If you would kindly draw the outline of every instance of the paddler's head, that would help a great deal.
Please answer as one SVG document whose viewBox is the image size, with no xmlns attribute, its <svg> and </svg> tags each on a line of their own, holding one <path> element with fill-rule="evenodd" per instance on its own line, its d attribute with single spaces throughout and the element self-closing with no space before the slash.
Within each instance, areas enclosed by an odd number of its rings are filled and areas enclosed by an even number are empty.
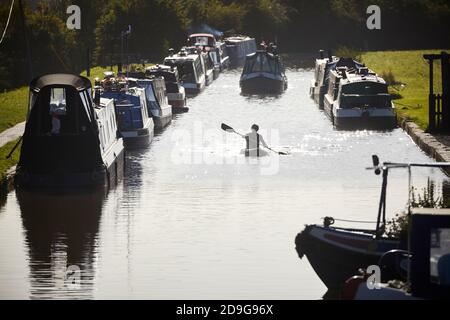
<svg viewBox="0 0 450 320">
<path fill-rule="evenodd" d="M 253 124 L 251 127 L 251 130 L 255 132 L 258 132 L 259 130 L 259 126 L 257 124 Z"/>
</svg>

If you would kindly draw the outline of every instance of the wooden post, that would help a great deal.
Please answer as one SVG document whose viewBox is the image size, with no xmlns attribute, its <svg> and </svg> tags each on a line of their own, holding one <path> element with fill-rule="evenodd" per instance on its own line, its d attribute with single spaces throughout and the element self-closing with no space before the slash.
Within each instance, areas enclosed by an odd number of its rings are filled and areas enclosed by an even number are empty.
<svg viewBox="0 0 450 320">
<path fill-rule="evenodd" d="M 433 59 L 429 59 L 429 83 L 430 87 L 429 100 L 429 131 L 432 132 L 436 130 L 436 122 L 435 107 L 434 86 L 434 80 L 433 82 L 434 76 L 434 72 Z"/>
<path fill-rule="evenodd" d="M 449 60 L 450 56 L 446 53 L 442 51 L 441 57 L 441 61 L 442 83 L 442 102 L 441 100 L 442 105 L 443 121 L 442 121 L 444 129 L 447 131 L 450 131 L 450 99 L 449 101 L 450 93 L 450 65 Z"/>
</svg>

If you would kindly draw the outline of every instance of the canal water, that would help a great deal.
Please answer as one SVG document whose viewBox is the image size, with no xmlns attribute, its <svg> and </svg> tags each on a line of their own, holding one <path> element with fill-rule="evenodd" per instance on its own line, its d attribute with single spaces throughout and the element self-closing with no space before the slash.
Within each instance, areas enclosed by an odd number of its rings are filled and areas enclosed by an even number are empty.
<svg viewBox="0 0 450 320">
<path fill-rule="evenodd" d="M 287 72 L 289 83 L 288 91 L 278 97 L 240 96 L 238 71 L 228 71 L 197 97 L 189 100 L 190 112 L 176 117 L 171 126 L 157 136 L 149 149 L 127 154 L 127 174 L 118 186 L 109 192 L 85 192 L 74 194 L 34 194 L 12 191 L 0 204 L 0 298 L 185 299 L 321 299 L 327 289 L 317 277 L 306 259 L 300 261 L 295 250 L 294 239 L 307 223 L 320 223 L 323 216 L 355 220 L 375 221 L 381 178 L 364 168 L 371 165 L 371 154 L 378 154 L 382 161 L 430 161 L 400 128 L 391 132 L 355 131 L 335 131 L 326 117 L 307 96 L 313 71 L 304 69 L 292 69 Z M 258 123 L 267 143 L 277 150 L 290 151 L 288 156 L 271 155 L 260 159 L 245 159 L 240 153 L 245 143 L 239 136 L 221 131 L 220 126 L 223 121 L 239 131 L 247 132 L 253 123 Z M 388 212 L 390 217 L 404 209 L 408 192 L 406 171 L 393 171 L 389 179 Z M 413 184 L 420 189 L 426 186 L 428 176 L 440 184 L 445 177 L 439 170 L 414 169 Z M 78 275 L 82 282 L 73 281 Z"/>
</svg>

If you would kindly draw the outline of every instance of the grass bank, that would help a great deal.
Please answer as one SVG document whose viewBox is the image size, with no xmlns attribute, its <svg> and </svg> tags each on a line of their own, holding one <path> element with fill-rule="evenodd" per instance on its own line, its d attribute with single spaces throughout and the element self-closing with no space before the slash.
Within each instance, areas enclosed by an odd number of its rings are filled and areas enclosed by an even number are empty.
<svg viewBox="0 0 450 320">
<path fill-rule="evenodd" d="M 404 89 L 396 90 L 391 88 L 391 93 L 396 96 L 395 102 L 397 107 L 397 111 L 400 116 L 406 117 L 414 121 L 423 129 L 428 128 L 428 105 L 429 83 L 429 69 L 427 61 L 423 59 L 423 54 L 432 53 L 438 53 L 445 50 L 439 49 L 434 50 L 398 51 L 367 52 L 362 54 L 361 59 L 367 66 L 382 76 L 391 74 L 396 82 L 405 84 Z M 435 66 L 435 91 L 441 92 L 440 66 Z"/>
<path fill-rule="evenodd" d="M 17 164 L 19 158 L 20 150 L 20 146 L 18 147 L 12 155 L 10 159 L 6 159 L 7 156 L 15 145 L 17 143 L 18 139 L 17 140 L 9 142 L 9 143 L 0 148 L 0 183 L 4 179 L 7 171 L 12 167 Z"/>
<path fill-rule="evenodd" d="M 28 97 L 28 87 L 23 87 L 21 88 L 6 92 L 0 94 L 0 133 L 7 129 L 25 120 L 27 111 Z"/>
</svg>

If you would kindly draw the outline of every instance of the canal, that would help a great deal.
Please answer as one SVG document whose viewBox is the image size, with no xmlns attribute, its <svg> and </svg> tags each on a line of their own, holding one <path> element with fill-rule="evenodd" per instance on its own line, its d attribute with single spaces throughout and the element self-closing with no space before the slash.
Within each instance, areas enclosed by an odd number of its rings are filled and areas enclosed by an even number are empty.
<svg viewBox="0 0 450 320">
<path fill-rule="evenodd" d="M 127 174 L 121 183 L 108 193 L 98 192 L 70 194 L 34 194 L 12 191 L 0 204 L 0 298 L 46 298 L 227 299 L 320 299 L 327 291 L 306 260 L 300 260 L 295 250 L 294 239 L 307 223 L 320 223 L 323 216 L 356 220 L 375 220 L 381 179 L 365 168 L 371 164 L 371 154 L 378 154 L 382 161 L 430 161 L 400 128 L 391 132 L 356 131 L 335 131 L 326 117 L 307 96 L 313 71 L 304 69 L 292 69 L 287 72 L 290 87 L 281 97 L 243 97 L 239 90 L 239 71 L 228 71 L 197 97 L 189 100 L 190 112 L 177 116 L 170 127 L 157 136 L 148 150 L 129 153 L 127 157 Z M 288 156 L 273 155 L 257 160 L 247 160 L 240 153 L 245 143 L 239 136 L 219 130 L 222 121 L 246 133 L 254 122 L 259 124 L 266 141 L 275 149 L 290 151 Z M 389 180 L 388 195 L 389 218 L 404 208 L 407 198 L 407 175 L 405 171 L 393 171 Z M 426 186 L 429 175 L 439 184 L 445 177 L 439 170 L 414 169 L 413 184 L 420 189 Z M 72 286 L 63 281 L 69 265 L 69 275 L 81 274 L 81 284 Z"/>
</svg>

